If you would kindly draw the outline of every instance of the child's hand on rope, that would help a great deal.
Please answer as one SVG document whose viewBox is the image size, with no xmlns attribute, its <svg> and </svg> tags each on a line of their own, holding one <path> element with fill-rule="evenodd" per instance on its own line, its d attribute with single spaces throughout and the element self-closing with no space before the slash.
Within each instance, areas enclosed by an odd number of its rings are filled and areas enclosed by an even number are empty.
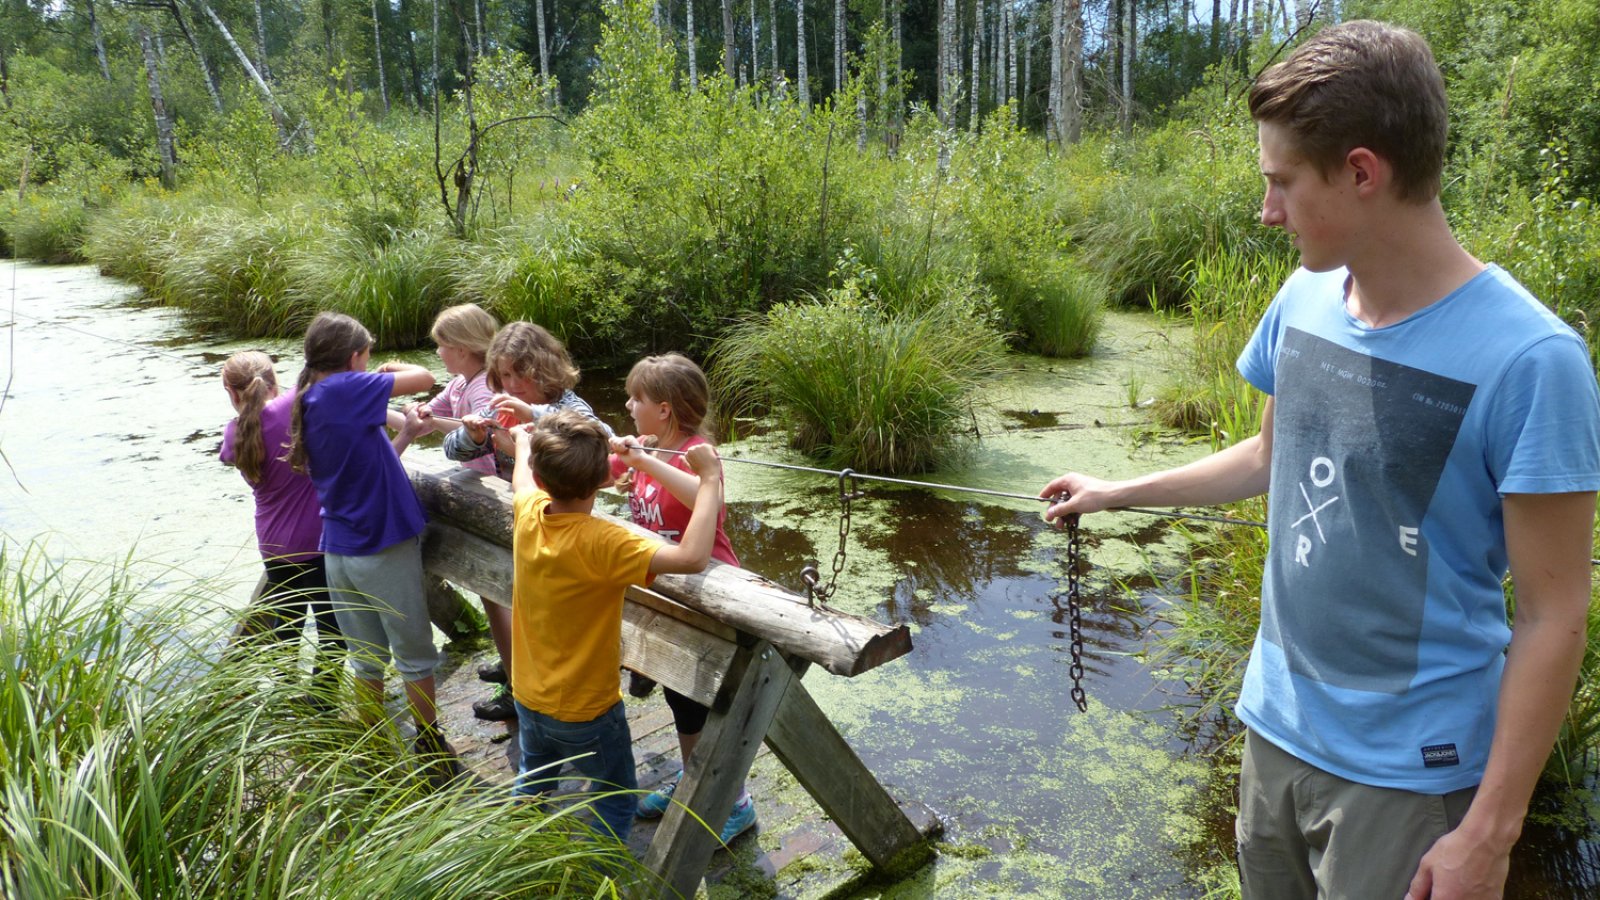
<svg viewBox="0 0 1600 900">
<path fill-rule="evenodd" d="M 1069 472 L 1054 479 L 1039 492 L 1038 497 L 1054 500 L 1044 513 L 1045 520 L 1061 528 L 1067 516 L 1100 511 L 1117 506 L 1111 494 L 1114 483 L 1075 472 Z"/>
<path fill-rule="evenodd" d="M 536 417 L 534 409 L 531 405 L 509 394 L 497 393 L 491 399 L 490 406 L 498 414 L 503 413 L 514 417 L 516 422 L 525 423 L 534 421 Z"/>
<path fill-rule="evenodd" d="M 696 475 L 702 479 L 711 478 L 722 480 L 722 466 L 720 458 L 712 446 L 707 443 L 701 443 L 690 448 L 685 455 L 686 460 Z"/>
<path fill-rule="evenodd" d="M 487 441 L 493 422 L 477 414 L 469 414 L 462 417 L 461 421 L 469 436 L 475 444 L 482 445 Z"/>
</svg>

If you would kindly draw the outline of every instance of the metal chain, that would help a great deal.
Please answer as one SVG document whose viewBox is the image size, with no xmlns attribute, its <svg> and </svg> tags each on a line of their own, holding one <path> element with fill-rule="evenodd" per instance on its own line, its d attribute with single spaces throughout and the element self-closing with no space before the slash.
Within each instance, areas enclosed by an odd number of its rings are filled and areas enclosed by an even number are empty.
<svg viewBox="0 0 1600 900">
<path fill-rule="evenodd" d="M 815 608 L 819 604 L 825 607 L 837 588 L 838 578 L 844 567 L 847 555 L 847 541 L 851 526 L 852 501 L 861 496 L 855 489 L 855 473 L 848 468 L 838 472 L 840 512 L 838 523 L 838 546 L 832 562 L 832 571 L 827 585 L 819 586 L 820 574 L 816 565 L 809 564 L 801 570 L 801 579 L 805 583 L 808 604 Z"/>
<path fill-rule="evenodd" d="M 1069 628 L 1071 661 L 1069 671 L 1072 682 L 1070 696 L 1080 712 L 1087 712 L 1087 698 L 1083 683 L 1084 670 L 1083 661 L 1082 604 L 1080 580 L 1081 552 L 1079 514 L 1072 514 L 1065 517 L 1068 544 L 1065 564 L 1067 587 L 1064 596 L 1066 608 L 1062 610 L 1063 593 L 1058 590 L 1051 595 L 1053 606 L 1067 614 Z M 1052 498 L 1052 502 L 1064 502 L 1068 495 L 1062 494 Z"/>
</svg>

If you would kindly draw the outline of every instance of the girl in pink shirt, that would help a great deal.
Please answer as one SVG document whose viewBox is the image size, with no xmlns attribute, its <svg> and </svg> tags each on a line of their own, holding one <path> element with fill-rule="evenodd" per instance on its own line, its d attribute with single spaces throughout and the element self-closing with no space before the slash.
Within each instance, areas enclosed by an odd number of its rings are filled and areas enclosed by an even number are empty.
<svg viewBox="0 0 1600 900">
<path fill-rule="evenodd" d="M 638 436 L 613 439 L 612 469 L 614 477 L 632 471 L 617 484 L 628 492 L 633 522 L 675 542 L 684 533 L 694 507 L 700 482 L 681 454 L 655 454 L 650 448 L 680 452 L 707 442 L 710 385 L 700 367 L 679 353 L 647 357 L 634 366 L 626 380 L 627 406 Z M 669 688 L 662 689 L 673 714 L 683 759 L 687 761 L 697 744 L 709 710 Z M 755 809 L 748 791 L 743 789 L 720 836 L 724 845 L 756 823 Z M 662 815 L 669 806 L 681 773 L 640 801 L 637 814 L 648 819 Z M 719 510 L 711 557 L 730 565 L 739 565 L 724 530 L 726 509 Z"/>
</svg>

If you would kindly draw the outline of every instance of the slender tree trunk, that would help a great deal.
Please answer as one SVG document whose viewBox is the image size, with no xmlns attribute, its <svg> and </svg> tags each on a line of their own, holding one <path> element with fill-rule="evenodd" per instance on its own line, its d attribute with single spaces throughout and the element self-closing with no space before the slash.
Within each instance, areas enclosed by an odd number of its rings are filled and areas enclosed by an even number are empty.
<svg viewBox="0 0 1600 900">
<path fill-rule="evenodd" d="M 1007 102 L 1018 97 L 1018 75 L 1017 58 L 1019 50 L 1018 38 L 1015 28 L 1015 15 L 1010 3 L 1002 3 L 1005 13 L 1007 45 L 1007 70 L 1005 96 Z M 1018 113 L 1020 119 L 1020 103 Z"/>
<path fill-rule="evenodd" d="M 732 0 L 721 0 L 724 54 L 722 64 L 724 73 L 733 81 L 737 81 L 736 38 L 732 5 Z"/>
<path fill-rule="evenodd" d="M 694 0 L 686 0 L 686 29 L 690 92 L 698 92 L 697 52 L 696 38 L 694 22 Z"/>
<path fill-rule="evenodd" d="M 86 0 L 87 13 L 99 65 L 103 78 L 108 82 L 112 80 L 108 62 L 102 30 L 96 12 L 94 0 Z"/>
<path fill-rule="evenodd" d="M 376 65 L 380 95 L 385 114 L 390 113 L 390 105 L 387 93 L 382 46 L 382 33 L 380 25 L 379 8 L 379 0 L 372 0 L 371 6 L 373 25 L 375 61 Z M 259 10 L 259 0 L 256 6 Z"/>
<path fill-rule="evenodd" d="M 269 82 L 273 80 L 269 66 L 268 57 L 267 41 L 262 0 L 253 0 L 253 6 L 255 17 L 256 33 L 258 44 L 258 54 L 257 67 L 263 78 Z"/>
<path fill-rule="evenodd" d="M 1133 73 L 1136 54 L 1137 14 L 1135 0 L 1123 0 L 1124 6 L 1123 20 L 1124 34 L 1122 45 L 1122 57 L 1121 124 L 1124 135 L 1131 134 L 1133 110 Z"/>
<path fill-rule="evenodd" d="M 161 170 L 160 180 L 163 186 L 170 190 L 175 188 L 177 164 L 173 123 L 166 110 L 159 75 L 158 61 L 149 30 L 140 23 L 135 28 L 142 52 L 147 78 L 147 84 L 154 116 Z"/>
<path fill-rule="evenodd" d="M 1021 100 L 1020 106 L 1025 108 L 1032 94 L 1032 66 L 1035 26 L 1040 10 L 1036 7 L 1030 14 L 1022 36 L 1020 51 L 1022 62 L 1021 88 L 1019 96 Z M 1047 138 L 1049 133 L 1047 129 Z"/>
<path fill-rule="evenodd" d="M 897 150 L 900 135 L 902 131 L 905 99 L 904 80 L 903 31 L 904 8 L 902 0 L 890 0 L 891 12 L 893 76 L 894 92 L 892 103 L 893 107 L 891 115 L 891 150 Z"/>
<path fill-rule="evenodd" d="M 538 49 L 541 80 L 548 86 L 551 76 L 544 0 L 535 0 L 535 9 Z"/>
<path fill-rule="evenodd" d="M 325 74 L 331 75 L 338 62 L 338 57 L 335 46 L 336 30 L 333 5 L 334 0 L 319 0 L 320 19 L 323 35 L 324 65 Z"/>
<path fill-rule="evenodd" d="M 184 16 L 176 0 L 167 0 L 165 7 L 170 13 L 193 51 L 203 76 L 203 80 L 216 112 L 220 115 L 224 112 L 220 91 L 220 86 L 213 68 Z"/>
<path fill-rule="evenodd" d="M 769 43 L 772 66 L 772 83 L 774 96 L 781 100 L 784 96 L 784 68 L 779 57 L 777 9 L 776 0 L 768 0 Z"/>
<path fill-rule="evenodd" d="M 1051 66 L 1046 106 L 1046 133 L 1058 146 L 1065 147 L 1066 143 L 1063 113 L 1063 95 L 1065 35 L 1066 7 L 1070 0 L 1054 0 L 1052 7 L 1052 19 L 1049 57 Z"/>
<path fill-rule="evenodd" d="M 753 88 L 759 84 L 759 35 L 755 0 L 749 0 L 751 57 L 749 71 L 750 83 Z"/>
<path fill-rule="evenodd" d="M 1210 57 L 1214 60 L 1220 59 L 1221 39 L 1221 31 L 1223 24 L 1221 20 L 1222 9 L 1221 0 L 1212 0 L 1211 8 L 1210 39 Z"/>
<path fill-rule="evenodd" d="M 797 83 L 800 106 L 803 114 L 808 112 L 811 104 L 807 62 L 807 48 L 805 22 L 805 0 L 795 0 L 797 33 Z"/>
<path fill-rule="evenodd" d="M 271 90 L 237 42 L 223 21 L 205 0 L 196 0 L 201 9 L 218 29 L 253 83 L 262 96 L 269 113 L 277 126 L 280 134 L 280 140 L 287 141 L 289 136 L 287 116 L 277 102 Z"/>
<path fill-rule="evenodd" d="M 846 32 L 846 9 L 845 0 L 835 0 L 834 27 L 834 83 L 833 87 L 835 94 L 843 89 L 846 76 L 846 67 L 845 58 L 847 37 Z"/>
<path fill-rule="evenodd" d="M 477 57 L 481 57 L 485 51 L 484 22 L 483 12 L 484 12 L 482 0 L 473 0 L 474 18 L 476 37 Z"/>
<path fill-rule="evenodd" d="M 984 29 L 983 16 L 983 0 L 974 0 L 974 26 L 971 34 L 972 46 L 971 56 L 969 130 L 976 133 L 979 129 L 982 95 L 981 84 L 981 60 Z"/>
</svg>

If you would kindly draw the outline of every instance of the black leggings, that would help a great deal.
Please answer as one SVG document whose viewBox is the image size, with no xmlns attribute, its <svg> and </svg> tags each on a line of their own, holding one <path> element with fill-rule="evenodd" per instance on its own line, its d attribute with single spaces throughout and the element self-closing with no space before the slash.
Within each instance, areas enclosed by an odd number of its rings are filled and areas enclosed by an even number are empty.
<svg viewBox="0 0 1600 900">
<path fill-rule="evenodd" d="M 285 642 L 298 641 L 307 618 L 315 621 L 319 638 L 319 648 L 325 652 L 339 652 L 344 650 L 343 640 L 328 594 L 326 573 L 323 556 L 319 555 L 308 561 L 273 559 L 265 561 L 266 580 L 259 609 L 262 624 L 273 640 Z"/>
<path fill-rule="evenodd" d="M 681 734 L 698 735 L 703 729 L 709 713 L 708 708 L 683 695 L 663 686 L 663 693 L 666 701 L 673 713 L 676 731 Z"/>
</svg>

